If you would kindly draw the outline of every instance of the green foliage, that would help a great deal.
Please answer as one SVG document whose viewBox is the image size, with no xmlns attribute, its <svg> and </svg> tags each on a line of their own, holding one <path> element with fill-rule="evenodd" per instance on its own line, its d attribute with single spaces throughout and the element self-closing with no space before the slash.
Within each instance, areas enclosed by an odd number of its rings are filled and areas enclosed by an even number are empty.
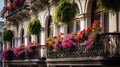
<svg viewBox="0 0 120 67">
<path fill-rule="evenodd" d="M 109 11 L 113 13 L 118 12 L 119 12 L 120 8 L 120 0 L 98 0 L 97 4 L 100 9 L 104 9 L 105 11 Z"/>
<path fill-rule="evenodd" d="M 31 19 L 28 23 L 28 31 L 31 35 L 35 35 L 33 34 L 38 35 L 41 30 L 41 25 L 39 19 L 35 18 Z"/>
<path fill-rule="evenodd" d="M 13 36 L 14 36 L 12 31 L 10 30 L 4 30 L 2 33 L 2 37 L 3 41 L 12 41 Z"/>
<path fill-rule="evenodd" d="M 55 23 L 61 22 L 67 24 L 73 20 L 76 14 L 76 12 L 75 5 L 69 2 L 69 0 L 61 0 L 58 5 L 59 6 L 55 7 L 55 10 L 53 19 Z"/>
</svg>

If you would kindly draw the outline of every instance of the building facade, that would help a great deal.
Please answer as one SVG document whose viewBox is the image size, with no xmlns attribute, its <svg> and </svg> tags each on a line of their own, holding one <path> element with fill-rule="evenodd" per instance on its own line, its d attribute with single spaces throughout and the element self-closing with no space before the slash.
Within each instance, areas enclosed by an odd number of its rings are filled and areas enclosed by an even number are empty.
<svg viewBox="0 0 120 67">
<path fill-rule="evenodd" d="M 3 22 L 2 20 L 0 23 L 0 66 L 2 67 L 2 45 L 3 47 L 2 42 L 2 34 L 3 28 L 2 30 Z"/>
<path fill-rule="evenodd" d="M 120 23 L 119 17 L 120 19 L 120 13 L 115 13 L 114 15 L 111 13 L 106 13 L 106 12 L 101 10 L 97 10 L 96 5 L 96 0 L 71 0 L 75 5 L 76 10 L 77 12 L 74 21 L 68 25 L 60 24 L 55 24 L 53 20 L 52 19 L 53 14 L 55 10 L 54 9 L 57 5 L 59 1 L 60 0 L 21 0 L 24 2 L 19 5 L 18 5 L 14 8 L 10 10 L 8 9 L 4 12 L 3 16 L 5 19 L 4 25 L 3 28 L 6 29 L 14 31 L 14 37 L 13 37 L 11 45 L 7 42 L 3 42 L 4 44 L 3 48 L 5 49 L 10 47 L 7 46 L 13 47 L 12 48 L 22 45 L 20 44 L 24 44 L 27 45 L 29 41 L 30 42 L 33 41 L 38 42 L 41 46 L 42 47 L 38 50 L 36 52 L 38 51 L 39 55 L 34 58 L 36 59 L 27 59 L 21 60 L 23 59 L 18 60 L 14 59 L 12 61 L 10 60 L 3 60 L 4 67 L 8 67 L 17 66 L 19 67 L 24 66 L 26 67 L 32 65 L 30 66 L 44 67 L 48 66 L 49 67 L 71 67 L 90 66 L 104 66 L 105 65 L 100 62 L 101 58 L 97 57 L 86 57 L 88 56 L 83 57 L 79 57 L 61 58 L 53 58 L 55 57 L 50 58 L 48 57 L 46 43 L 45 45 L 45 41 L 49 36 L 53 36 L 57 35 L 62 32 L 63 33 L 67 34 L 73 32 L 79 33 L 81 31 L 89 26 L 91 26 L 94 20 L 100 20 L 100 27 L 102 27 L 102 31 L 99 33 L 116 33 L 118 34 L 115 34 L 119 36 L 120 26 L 119 27 Z M 36 35 L 29 35 L 27 28 L 28 22 L 32 17 L 38 17 L 38 18 L 40 21 L 42 28 L 42 29 L 39 35 L 35 36 Z M 9 5 L 12 7 L 11 3 L 15 0 L 4 0 L 5 2 L 5 6 Z M 118 47 L 119 51 L 119 55 L 120 54 L 120 50 Z M 120 47 L 120 44 L 118 44 L 119 45 Z M 19 2 L 17 3 L 19 4 Z M 119 37 L 118 38 L 119 40 Z M 96 60 L 97 59 L 99 60 Z"/>
</svg>

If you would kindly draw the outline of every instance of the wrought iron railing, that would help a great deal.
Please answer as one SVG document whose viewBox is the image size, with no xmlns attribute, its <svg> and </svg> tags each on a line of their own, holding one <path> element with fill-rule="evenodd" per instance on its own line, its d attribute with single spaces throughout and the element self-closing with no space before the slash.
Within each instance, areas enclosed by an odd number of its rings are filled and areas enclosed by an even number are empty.
<svg viewBox="0 0 120 67">
<path fill-rule="evenodd" d="M 52 47 L 48 47 L 47 52 L 47 58 L 69 58 L 84 57 L 95 57 L 100 56 L 105 58 L 110 57 L 114 57 L 118 56 L 119 58 L 120 54 L 120 33 L 102 33 L 104 34 L 99 34 L 96 41 L 97 41 L 97 43 L 89 48 L 90 49 L 86 49 L 86 45 L 85 44 L 80 42 L 75 45 L 71 46 L 73 47 L 67 48 L 59 48 L 56 50 L 55 51 Z"/>
<path fill-rule="evenodd" d="M 27 0 L 23 0 L 23 2 L 19 4 L 16 4 L 15 7 L 17 8 L 12 8 L 8 10 L 6 16 L 5 14 L 5 18 L 8 18 L 21 11 L 24 9 L 28 10 L 27 9 L 29 3 L 25 1 Z"/>
<path fill-rule="evenodd" d="M 5 60 L 19 60 L 32 59 L 40 59 L 41 58 L 40 54 L 40 50 L 41 48 L 34 46 L 36 47 L 32 47 L 32 50 L 29 52 L 24 52 L 21 54 L 17 56 L 15 55 L 13 51 L 9 51 L 6 55 Z"/>
<path fill-rule="evenodd" d="M 86 45 L 81 43 L 80 43 L 78 44 L 77 44 L 74 46 L 70 48 L 61 48 L 57 50 L 59 51 L 55 51 L 50 48 L 48 48 L 48 53 L 47 58 L 70 58 L 83 57 L 90 57 L 103 56 L 103 51 L 104 53 L 103 48 L 97 48 L 93 47 L 89 49 L 86 49 Z"/>
<path fill-rule="evenodd" d="M 114 57 L 118 56 L 116 57 L 120 56 L 120 33 L 104 33 L 99 35 L 100 41 L 99 39 L 99 44 L 103 44 L 104 46 L 104 52 L 107 57 Z"/>
</svg>

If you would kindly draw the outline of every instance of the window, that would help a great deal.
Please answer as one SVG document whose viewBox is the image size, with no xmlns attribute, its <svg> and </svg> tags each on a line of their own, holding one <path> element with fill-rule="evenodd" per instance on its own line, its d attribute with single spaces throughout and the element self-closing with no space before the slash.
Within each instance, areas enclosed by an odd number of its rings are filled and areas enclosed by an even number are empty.
<svg viewBox="0 0 120 67">
<path fill-rule="evenodd" d="M 105 13 L 103 10 L 99 10 L 96 4 L 96 0 L 93 0 L 92 10 L 92 14 L 91 18 L 92 16 L 91 20 L 92 20 L 91 24 L 92 24 L 94 20 L 100 20 L 101 24 L 100 22 L 100 27 L 102 27 L 102 32 L 108 32 L 109 30 L 109 13 Z"/>
<path fill-rule="evenodd" d="M 76 20 L 76 27 L 75 25 L 76 29 L 76 32 L 79 33 L 80 31 L 80 20 Z"/>
<path fill-rule="evenodd" d="M 79 9 L 77 5 L 77 3 L 75 6 L 77 14 L 76 12 L 76 19 L 72 22 L 69 24 L 68 23 L 67 33 L 70 33 L 75 32 L 79 33 L 80 29 L 80 18 L 78 18 L 78 17 L 80 13 Z"/>
<path fill-rule="evenodd" d="M 31 35 L 28 35 L 29 41 L 30 43 L 31 41 Z"/>
<path fill-rule="evenodd" d="M 40 33 L 37 37 L 37 42 L 40 43 L 41 42 L 40 39 Z"/>
<path fill-rule="evenodd" d="M 118 29 L 120 33 L 120 13 L 119 11 L 118 18 L 118 23 L 119 21 L 118 25 Z"/>
<path fill-rule="evenodd" d="M 51 24 L 52 26 L 52 17 L 50 16 L 48 21 L 47 30 L 47 37 L 51 36 L 52 34 L 53 36 L 53 30 Z"/>
<path fill-rule="evenodd" d="M 69 24 L 68 25 L 67 31 L 68 29 L 67 33 L 70 33 L 74 31 L 74 22 L 72 22 Z"/>
<path fill-rule="evenodd" d="M 21 34 L 21 43 L 24 44 L 24 29 L 22 27 Z"/>
</svg>

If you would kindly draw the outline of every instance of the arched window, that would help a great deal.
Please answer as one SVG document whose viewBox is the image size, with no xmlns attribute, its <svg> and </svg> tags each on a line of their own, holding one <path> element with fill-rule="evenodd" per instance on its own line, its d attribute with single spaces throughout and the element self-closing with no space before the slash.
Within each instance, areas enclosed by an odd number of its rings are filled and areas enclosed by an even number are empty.
<svg viewBox="0 0 120 67">
<path fill-rule="evenodd" d="M 101 24 L 100 22 L 100 27 L 102 27 L 102 32 L 109 32 L 109 13 L 105 12 L 102 10 L 98 9 L 97 4 L 96 5 L 97 0 L 93 0 L 92 9 L 92 17 L 91 15 L 92 19 L 91 17 L 92 22 L 95 20 L 100 20 Z"/>
<path fill-rule="evenodd" d="M 31 35 L 28 35 L 28 39 L 30 43 L 31 41 Z"/>
<path fill-rule="evenodd" d="M 13 38 L 11 43 L 11 47 L 14 48 L 15 46 L 15 34 L 13 30 Z"/>
<path fill-rule="evenodd" d="M 52 22 L 52 17 L 50 16 L 48 21 L 47 28 L 47 37 L 52 36 L 53 35 L 53 31 L 51 26 Z"/>
<path fill-rule="evenodd" d="M 21 43 L 24 44 L 24 29 L 22 27 L 21 34 Z"/>
<path fill-rule="evenodd" d="M 120 11 L 118 14 L 117 22 L 118 20 L 118 30 L 120 33 Z"/>
<path fill-rule="evenodd" d="M 37 42 L 40 43 L 41 42 L 40 39 L 40 34 L 38 34 L 37 37 Z"/>
<path fill-rule="evenodd" d="M 78 6 L 79 5 L 75 4 L 76 12 L 76 16 L 74 21 L 72 21 L 69 25 L 68 23 L 67 33 L 75 32 L 79 32 L 80 30 L 80 18 L 77 17 L 80 15 L 80 11 Z"/>
</svg>

